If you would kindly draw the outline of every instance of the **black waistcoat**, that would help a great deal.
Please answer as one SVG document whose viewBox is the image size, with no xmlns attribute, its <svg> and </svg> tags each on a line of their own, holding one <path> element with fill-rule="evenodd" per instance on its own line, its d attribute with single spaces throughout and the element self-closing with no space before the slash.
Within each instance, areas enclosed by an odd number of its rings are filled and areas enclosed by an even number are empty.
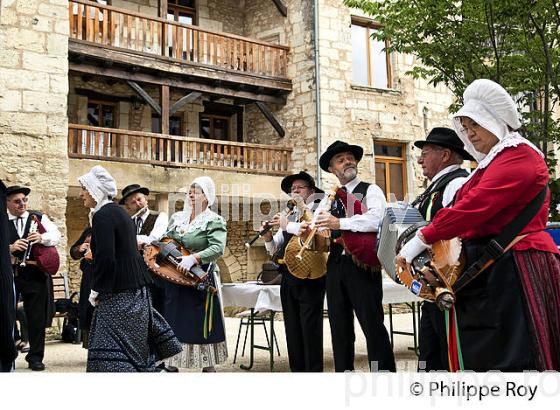
<svg viewBox="0 0 560 410">
<path fill-rule="evenodd" d="M 355 195 L 367 208 L 366 197 L 368 189 L 371 184 L 366 182 L 361 181 L 354 189 L 351 194 Z M 341 200 L 337 195 L 331 207 L 331 214 L 338 218 L 346 218 L 346 211 L 343 204 Z M 334 258 L 338 258 L 342 253 L 344 248 L 341 244 L 335 243 L 331 240 L 329 259 Z M 341 236 L 341 232 L 338 230 L 331 230 L 331 239 L 335 239 Z"/>
<path fill-rule="evenodd" d="M 142 226 L 139 235 L 144 235 L 149 236 L 155 225 L 155 223 L 159 214 L 158 212 L 149 211 L 149 214 Z"/>
<path fill-rule="evenodd" d="M 15 221 L 18 219 L 9 221 L 8 230 L 9 228 L 9 243 L 12 244 L 19 239 L 25 238 L 29 235 L 29 231 L 32 219 L 32 215 L 36 215 L 40 222 L 42 218 L 42 214 L 37 211 L 28 211 L 29 213 L 26 223 L 24 227 L 24 232 L 22 237 L 19 236 L 17 230 L 15 226 Z M 18 258 L 22 259 L 24 255 L 24 251 L 18 251 L 11 254 Z M 34 260 L 31 252 L 29 258 L 29 259 Z"/>
<path fill-rule="evenodd" d="M 426 221 L 431 221 L 438 211 L 443 208 L 443 193 L 448 184 L 453 180 L 460 177 L 465 177 L 469 175 L 467 171 L 463 169 L 457 169 L 442 176 L 442 177 L 435 181 L 421 194 L 412 202 L 412 206 L 416 206 Z"/>
</svg>

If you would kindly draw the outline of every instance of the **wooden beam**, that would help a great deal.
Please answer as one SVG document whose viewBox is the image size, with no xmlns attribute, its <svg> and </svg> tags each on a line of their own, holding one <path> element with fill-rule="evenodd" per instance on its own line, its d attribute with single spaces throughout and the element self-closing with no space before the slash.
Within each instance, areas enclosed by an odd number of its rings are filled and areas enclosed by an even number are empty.
<svg viewBox="0 0 560 410">
<path fill-rule="evenodd" d="M 159 104 L 154 100 L 149 95 L 142 87 L 135 82 L 134 81 L 126 80 L 127 84 L 135 91 L 145 100 L 147 104 L 151 106 L 154 111 L 161 115 L 161 108 Z"/>
<path fill-rule="evenodd" d="M 287 17 L 287 8 L 283 1 L 284 0 L 272 0 L 280 12 L 284 17 Z"/>
<path fill-rule="evenodd" d="M 158 14 L 160 18 L 167 19 L 168 1 L 166 0 L 159 0 L 159 14 Z"/>
<path fill-rule="evenodd" d="M 285 132 L 283 128 L 280 124 L 276 119 L 273 114 L 265 103 L 258 101 L 255 102 L 255 103 L 261 112 L 267 119 L 280 136 L 283 137 L 285 136 Z"/>
<path fill-rule="evenodd" d="M 249 102 L 259 101 L 282 105 L 286 103 L 285 97 L 265 94 L 259 94 L 249 91 L 235 91 L 229 88 L 225 87 L 218 88 L 197 82 L 184 80 L 170 75 L 157 74 L 139 73 L 132 73 L 114 67 L 110 68 L 99 67 L 85 63 L 78 63 L 69 61 L 69 71 L 76 73 L 82 73 L 133 81 L 160 85 L 165 84 L 171 87 L 201 92 L 204 94 L 216 94 L 228 98 L 235 98 Z"/>
<path fill-rule="evenodd" d="M 185 105 L 193 102 L 197 99 L 203 94 L 199 92 L 191 92 L 178 100 L 178 101 L 173 104 L 169 110 L 169 115 L 172 115 L 179 110 Z"/>
<path fill-rule="evenodd" d="M 161 112 L 160 111 L 161 119 L 161 134 L 169 134 L 169 116 L 170 118 L 169 101 L 170 96 L 169 93 L 169 85 L 162 85 L 160 90 L 160 94 Z"/>
</svg>

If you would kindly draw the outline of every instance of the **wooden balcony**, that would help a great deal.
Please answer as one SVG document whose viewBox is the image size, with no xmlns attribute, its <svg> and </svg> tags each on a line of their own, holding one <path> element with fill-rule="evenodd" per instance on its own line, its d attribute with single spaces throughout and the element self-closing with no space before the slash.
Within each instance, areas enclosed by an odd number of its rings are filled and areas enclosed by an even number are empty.
<svg viewBox="0 0 560 410">
<path fill-rule="evenodd" d="M 70 53 L 80 54 L 82 59 L 88 57 L 104 61 L 104 65 L 123 62 L 151 71 L 159 69 L 188 75 L 190 80 L 197 77 L 212 79 L 221 83 L 230 81 L 233 83 L 272 89 L 287 92 L 291 91 L 291 82 L 287 77 L 287 59 L 289 47 L 273 44 L 229 34 L 206 30 L 196 26 L 187 25 L 122 9 L 81 0 L 70 0 L 68 6 L 70 25 Z M 180 63 L 181 70 L 168 63 Z"/>
<path fill-rule="evenodd" d="M 156 165 L 167 167 L 180 167 L 213 169 L 233 172 L 275 175 L 283 176 L 289 174 L 291 170 L 291 158 L 292 148 L 205 139 L 181 137 L 161 134 L 69 124 L 68 137 L 68 150 L 69 158 L 88 159 Z"/>
</svg>

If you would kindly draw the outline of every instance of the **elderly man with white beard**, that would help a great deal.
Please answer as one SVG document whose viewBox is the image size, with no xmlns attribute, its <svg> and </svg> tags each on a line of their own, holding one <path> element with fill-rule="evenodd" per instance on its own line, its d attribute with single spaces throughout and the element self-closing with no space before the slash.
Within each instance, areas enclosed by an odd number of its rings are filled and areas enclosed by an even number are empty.
<svg viewBox="0 0 560 410">
<path fill-rule="evenodd" d="M 388 334 L 383 322 L 381 265 L 369 266 L 358 265 L 353 258 L 336 239 L 345 230 L 364 233 L 377 231 L 386 206 L 385 193 L 376 185 L 360 181 L 357 175 L 357 165 L 363 155 L 363 149 L 356 145 L 351 145 L 341 141 L 335 141 L 321 156 L 320 165 L 323 170 L 334 174 L 338 179 L 342 190 L 352 194 L 361 201 L 367 211 L 362 214 L 347 215 L 343 202 L 337 193 L 330 212 L 320 212 L 316 225 L 321 229 L 330 229 L 332 238 L 327 266 L 326 292 L 335 366 L 335 371 L 340 372 L 354 369 L 354 312 L 366 338 L 369 363 L 371 370 L 395 371 L 395 361 Z"/>
</svg>

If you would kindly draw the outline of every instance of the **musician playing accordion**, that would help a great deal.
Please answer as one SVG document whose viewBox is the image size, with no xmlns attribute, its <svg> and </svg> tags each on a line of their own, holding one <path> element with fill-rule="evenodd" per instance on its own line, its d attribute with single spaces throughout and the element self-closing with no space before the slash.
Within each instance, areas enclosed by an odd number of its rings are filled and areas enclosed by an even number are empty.
<svg viewBox="0 0 560 410">
<path fill-rule="evenodd" d="M 430 224 L 418 232 L 401 250 L 397 262 L 403 270 L 421 253 L 432 244 L 457 237 L 461 238 L 467 269 L 461 272 L 453 287 L 456 297 L 452 322 L 458 325 L 449 340 L 454 344 L 450 364 L 456 370 L 489 371 L 560 370 L 560 263 L 559 252 L 552 239 L 544 230 L 548 219 L 549 195 L 547 191 L 548 169 L 540 150 L 516 131 L 521 127 L 515 102 L 501 86 L 491 80 L 476 80 L 466 88 L 463 98 L 464 105 L 454 116 L 454 126 L 466 149 L 478 162 L 478 166 L 458 192 L 453 207 L 441 209 Z"/>
<path fill-rule="evenodd" d="M 363 155 L 363 148 L 337 140 L 320 156 L 320 165 L 323 170 L 334 174 L 338 179 L 341 186 L 337 191 L 331 212 L 322 212 L 317 219 L 318 228 L 331 230 L 331 244 L 327 267 L 326 291 L 335 365 L 335 371 L 340 372 L 354 369 L 354 312 L 366 337 L 369 365 L 372 370 L 395 371 L 395 361 L 388 334 L 383 322 L 384 318 L 382 303 L 382 285 L 381 268 L 374 251 L 375 236 L 387 202 L 382 191 L 377 185 L 360 181 L 357 175 L 357 165 Z M 352 245 L 370 242 L 371 249 L 360 249 L 353 251 Z M 353 201 L 356 196 L 360 201 Z"/>
<path fill-rule="evenodd" d="M 464 160 L 475 160 L 472 156 L 464 150 L 464 145 L 453 129 L 437 127 L 431 130 L 425 141 L 418 141 L 413 144 L 422 150 L 417 161 L 422 168 L 423 174 L 431 183 L 410 205 L 417 207 L 425 221 L 430 222 L 439 210 L 450 205 L 457 191 L 465 181 L 468 173 L 465 169 L 459 168 Z M 447 357 L 448 353 L 444 313 L 433 303 L 422 303 L 422 314 L 420 322 L 419 349 L 419 369 L 427 371 L 449 369 Z"/>
<path fill-rule="evenodd" d="M 279 263 L 282 274 L 280 293 L 282 304 L 290 368 L 291 372 L 323 372 L 323 308 L 325 293 L 325 282 L 324 271 L 319 278 L 302 278 L 297 272 L 291 272 L 287 264 Z M 290 217 L 291 222 L 277 213 L 270 223 L 279 228 L 274 237 L 270 230 L 263 235 L 267 251 L 279 261 L 283 263 L 286 258 L 286 247 L 291 243 L 293 236 L 299 234 L 301 225 L 300 221 L 303 216 L 301 210 Z M 301 199 L 311 211 L 313 209 L 324 192 L 316 187 L 314 179 L 304 171 L 284 178 L 281 183 L 282 190 L 294 199 Z"/>
</svg>

